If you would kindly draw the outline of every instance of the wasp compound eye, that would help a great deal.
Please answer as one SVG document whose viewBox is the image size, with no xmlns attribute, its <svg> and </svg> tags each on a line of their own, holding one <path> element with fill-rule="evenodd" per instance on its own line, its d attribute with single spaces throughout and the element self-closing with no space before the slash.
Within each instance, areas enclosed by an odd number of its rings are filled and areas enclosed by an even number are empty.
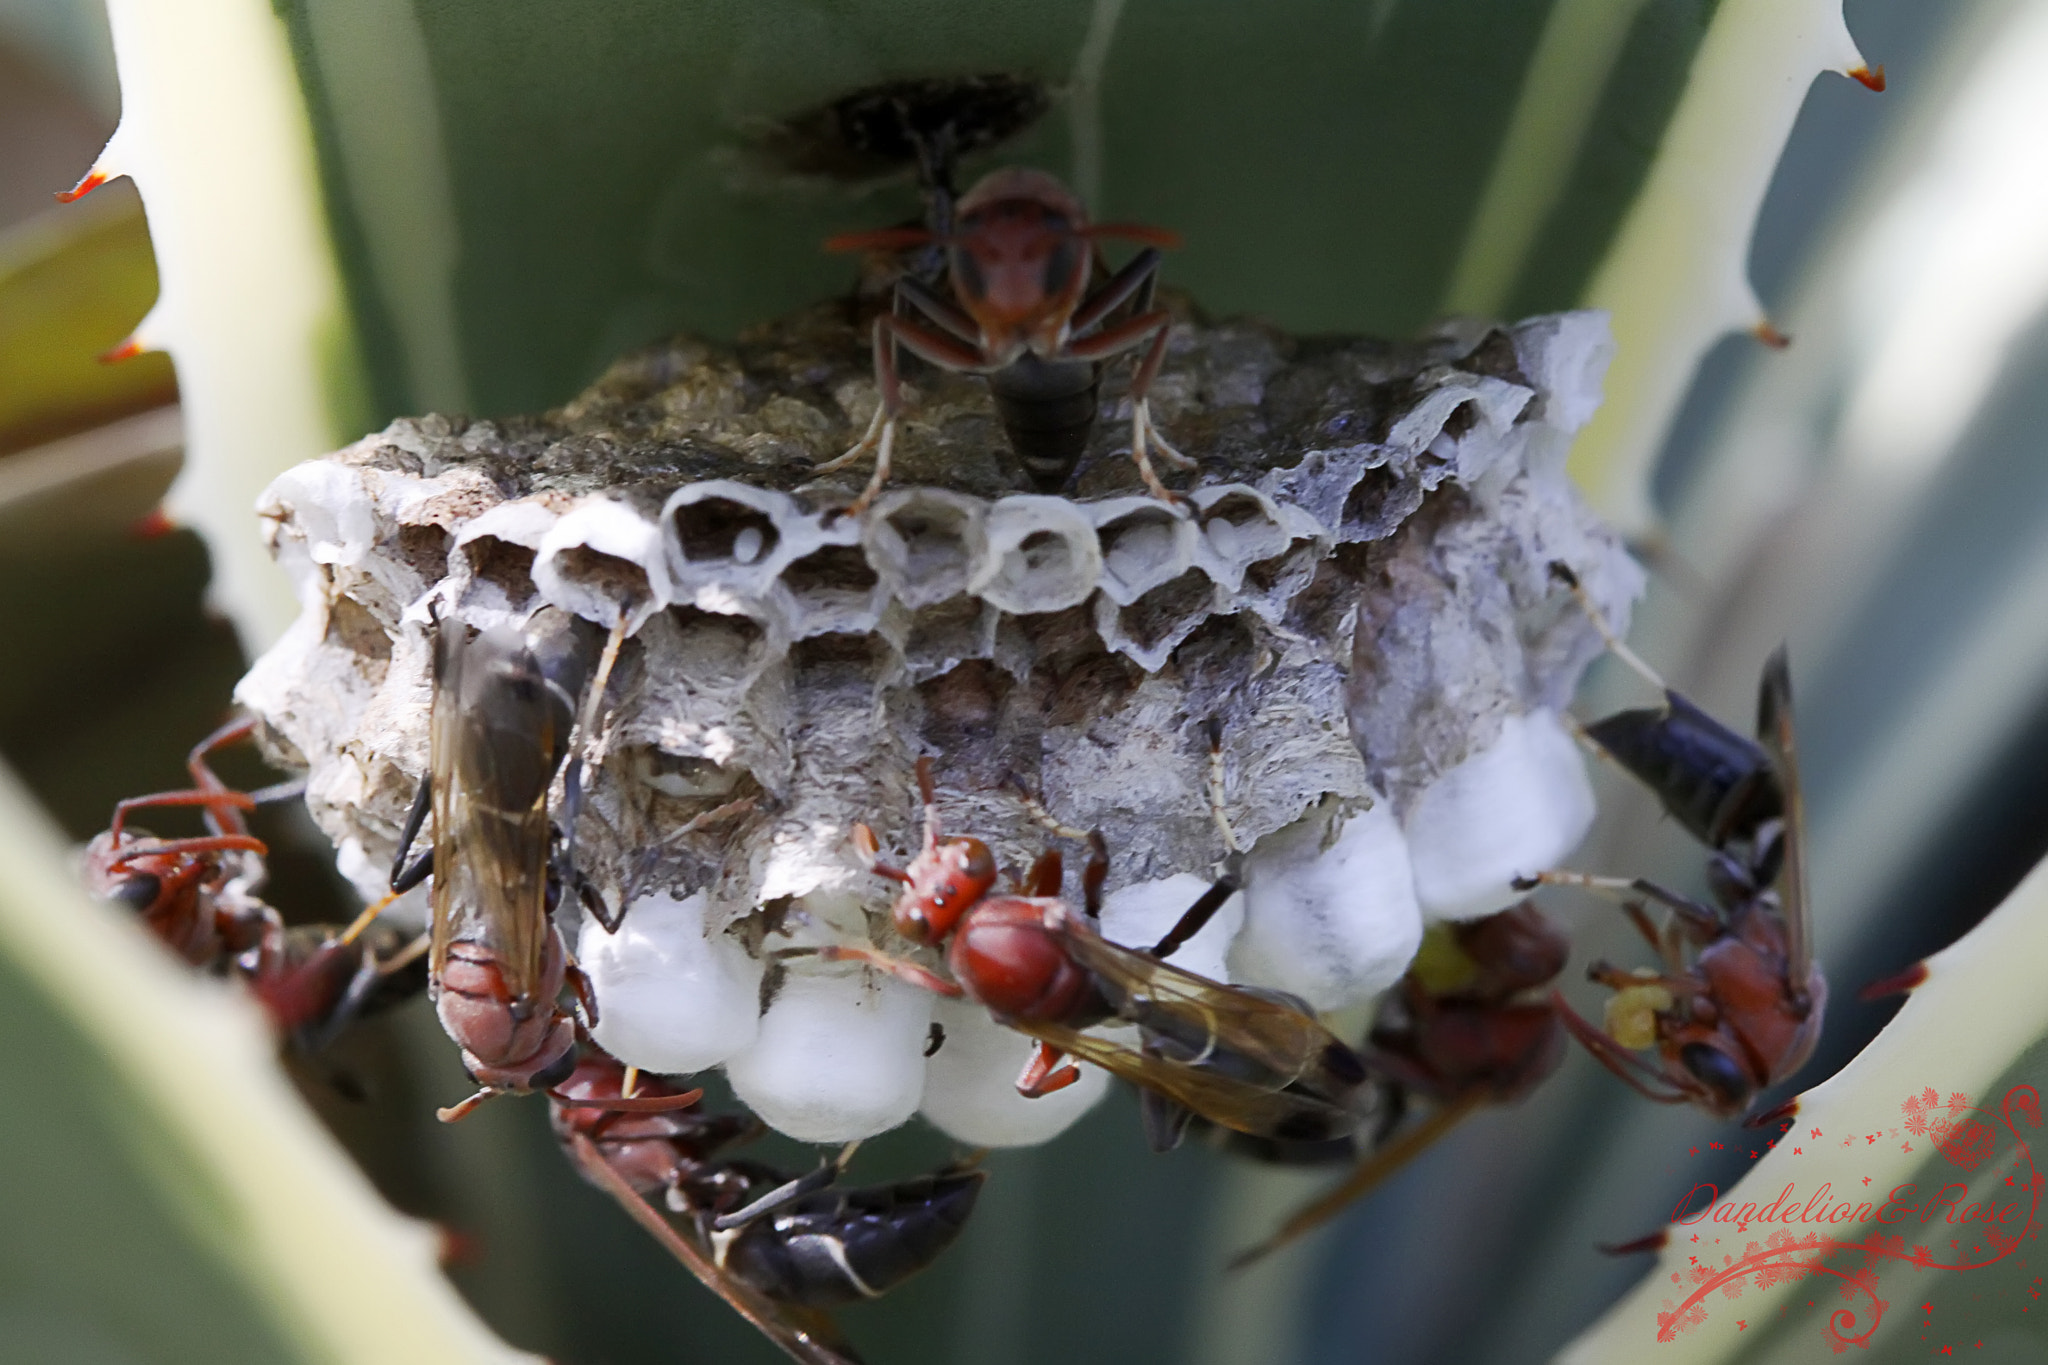
<svg viewBox="0 0 2048 1365">
<path fill-rule="evenodd" d="M 575 1049 L 571 1048 L 553 1063 L 533 1076 L 532 1087 L 538 1089 L 551 1089 L 559 1086 L 568 1080 L 575 1070 L 577 1055 Z"/>
<path fill-rule="evenodd" d="M 138 912 L 146 911 L 156 902 L 162 891 L 162 880 L 154 874 L 136 873 L 125 877 L 110 893 L 109 899 L 126 905 Z"/>
<path fill-rule="evenodd" d="M 1692 1043 L 1682 1047 L 1681 1056 L 1685 1068 L 1727 1106 L 1740 1108 L 1756 1088 L 1743 1068 L 1725 1052 L 1704 1043 Z"/>
</svg>

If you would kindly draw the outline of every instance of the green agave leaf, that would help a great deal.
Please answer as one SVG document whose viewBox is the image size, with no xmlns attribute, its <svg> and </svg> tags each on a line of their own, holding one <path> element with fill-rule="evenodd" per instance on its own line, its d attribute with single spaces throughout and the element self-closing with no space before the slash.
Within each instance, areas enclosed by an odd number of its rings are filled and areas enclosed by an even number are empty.
<svg viewBox="0 0 2048 1365">
<path fill-rule="evenodd" d="M 57 834 L 9 775 L 0 775 L 0 1022 L 27 1072 L 16 1080 L 22 1099 L 0 1114 L 0 1186 L 19 1233 L 1 1252 L 0 1332 L 7 1358 L 45 1361 L 506 1362 L 534 1359 L 504 1347 L 472 1316 L 437 1271 L 435 1233 L 390 1211 L 292 1092 L 274 1061 L 272 1042 L 254 1004 L 188 972 L 134 926 L 81 895 Z"/>
<path fill-rule="evenodd" d="M 441 408 L 495 414 L 561 402 L 622 349 L 679 329 L 722 335 L 846 287 L 849 269 L 818 250 L 825 235 L 914 213 L 908 184 L 829 186 L 787 173 L 761 155 L 763 128 L 880 79 L 1003 70 L 1044 82 L 1054 110 L 999 155 L 1066 174 L 1102 216 L 1164 222 L 1187 237 L 1168 275 L 1216 313 L 1259 312 L 1294 330 L 1408 333 L 1443 312 L 1523 313 L 1593 301 L 1618 312 L 1617 412 L 1579 460 L 1591 486 L 1616 515 L 1639 516 L 1646 462 L 1700 352 L 1725 328 L 1755 321 L 1740 266 L 1757 200 L 1809 80 L 1824 67 L 1859 65 L 1833 0 L 1463 0 L 1429 5 L 1300 0 L 1271 5 L 1137 3 L 609 5 L 601 15 L 533 0 L 487 6 L 446 0 L 226 0 L 174 19 L 142 0 L 109 6 L 127 103 L 102 170 L 138 176 L 165 267 L 166 295 L 142 334 L 178 356 L 193 421 L 192 469 L 175 504 L 222 543 L 223 593 L 259 640 L 282 628 L 287 599 L 246 557 L 249 497 L 269 473 L 398 414 Z"/>
<path fill-rule="evenodd" d="M 1913 1182 L 1921 1199 L 1965 1176 L 1922 1134 L 1899 1135 L 1902 1104 L 1930 1086 L 1943 1097 L 1958 1093 L 1995 1115 L 2011 1086 L 2048 1082 L 2048 995 L 2039 990 L 2039 965 L 2048 955 L 2048 863 L 2043 864 L 1976 930 L 1926 963 L 1928 977 L 1884 1031 L 1843 1071 L 1801 1096 L 1790 1130 L 1723 1199 L 1729 1206 L 1768 1206 L 1789 1183 L 1807 1204 L 1825 1183 L 1836 1197 L 1885 1203 L 1894 1189 Z M 1839 1280 L 1789 1279 L 1774 1285 L 1754 1278 L 1713 1299 L 1701 1322 L 1660 1342 L 1658 1314 L 1683 1304 L 1690 1284 L 1679 1285 L 1694 1256 L 1711 1264 L 1717 1260 L 1676 1228 L 1654 1272 L 1559 1358 L 1566 1365 L 1643 1360 L 1647 1354 L 1685 1364 L 1823 1358 L 1822 1318 L 1849 1305 L 1851 1337 L 1872 1327 L 1871 1298 L 1843 1291 Z M 1922 1331 L 1920 1305 L 1936 1279 L 1957 1279 L 1960 1295 L 1984 1298 L 1993 1270 L 1936 1272 L 1888 1260 L 1876 1265 L 1878 1291 L 1888 1300 L 1879 1345 Z M 2037 1358 L 2048 1330 L 2020 1310 L 2031 1301 L 2024 1292 L 2010 1292 L 2009 1305 L 1977 1307 L 1962 1318 L 1973 1337 L 1986 1333 L 1988 1320 L 2004 1316 L 2000 1359 Z M 1937 1264 L 1964 1261 L 1948 1239 L 1962 1235 L 1955 1226 L 1912 1219 L 1882 1226 L 1824 1231 L 1859 1240 L 1874 1231 L 1901 1233 L 1908 1247 L 1924 1242 L 1939 1250 Z M 2006 1229 L 2017 1234 L 2029 1212 L 2030 1190 L 2003 1182 L 2007 1167 L 1995 1161 L 1971 1183 L 1970 1199 L 2017 1203 L 2020 1218 Z M 2032 1147 L 2039 1142 L 2039 1108 L 2031 1117 L 2015 1114 L 2015 1132 Z M 1744 1237 L 1737 1233 L 1722 1250 L 1741 1256 Z M 2029 1278 L 2006 1274 L 1998 1287 L 2010 1290 Z M 1761 1242 L 1772 1228 L 1748 1229 L 1748 1240 Z M 2021 1333 L 2031 1344 L 2025 1356 L 2013 1352 Z M 1909 1349 L 1923 1359 L 1929 1348 L 1916 1340 Z M 1821 1312 L 1799 1305 L 1820 1299 Z M 1824 1229 L 1800 1224 L 1794 1234 Z M 1793 1308 L 1777 1323 L 1780 1305 Z"/>
<path fill-rule="evenodd" d="M 114 366 L 95 359 L 121 342 L 148 308 L 157 291 L 157 272 L 141 208 L 132 196 L 107 195 L 105 201 L 49 212 L 0 235 L 0 452 L 12 451 L 71 434 L 175 399 L 176 384 L 168 358 L 147 354 Z"/>
</svg>

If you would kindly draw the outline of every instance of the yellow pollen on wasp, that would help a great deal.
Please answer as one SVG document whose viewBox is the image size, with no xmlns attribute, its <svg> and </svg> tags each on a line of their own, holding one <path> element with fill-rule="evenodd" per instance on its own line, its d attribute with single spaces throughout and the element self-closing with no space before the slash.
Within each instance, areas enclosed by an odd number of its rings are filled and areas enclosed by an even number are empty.
<svg viewBox="0 0 2048 1365">
<path fill-rule="evenodd" d="M 1672 1007 L 1673 998 L 1669 990 L 1660 985 L 1649 983 L 1621 988 L 1605 1005 L 1605 1031 L 1623 1046 L 1633 1049 L 1647 1049 L 1657 1044 L 1656 1015 Z"/>
</svg>

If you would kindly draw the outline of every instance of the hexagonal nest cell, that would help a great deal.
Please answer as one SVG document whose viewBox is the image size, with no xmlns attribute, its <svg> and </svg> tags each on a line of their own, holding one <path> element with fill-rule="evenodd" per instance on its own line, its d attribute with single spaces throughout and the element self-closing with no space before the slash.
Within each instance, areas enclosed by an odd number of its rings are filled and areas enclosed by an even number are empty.
<svg viewBox="0 0 2048 1365">
<path fill-rule="evenodd" d="M 1331 808 L 1404 812 L 1430 781 L 1497 741 L 1508 718 L 1563 704 L 1601 640 L 1547 567 L 1568 561 L 1602 609 L 1623 623 L 1642 576 L 1562 474 L 1564 448 L 1594 407 L 1610 347 L 1603 316 L 1567 314 L 1395 344 L 1365 339 L 1304 345 L 1257 323 L 1178 323 L 1155 395 L 1153 417 L 1198 468 L 1172 477 L 1185 502 L 1147 499 L 1129 457 L 1127 365 L 1106 372 L 1101 419 L 1068 496 L 1038 495 L 1002 441 L 984 382 L 915 365 L 891 485 L 861 519 L 841 517 L 869 470 L 815 473 L 856 439 L 876 401 L 863 330 L 837 305 L 760 328 L 731 349 L 680 340 L 625 358 L 561 410 L 498 422 L 411 418 L 277 479 L 260 509 L 279 560 L 297 576 L 306 618 L 259 662 L 239 690 L 280 753 L 308 765 L 312 815 L 362 865 L 385 864 L 426 759 L 431 631 L 515 619 L 544 602 L 631 633 L 603 701 L 577 858 L 610 897 L 701 896 L 708 933 L 736 929 L 757 955 L 780 934 L 866 939 L 892 891 L 849 855 L 850 827 L 863 821 L 901 858 L 919 836 L 914 762 L 933 757 L 947 827 L 986 838 L 1004 866 L 1022 868 L 1053 839 L 1023 792 L 1068 826 L 1102 830 L 1112 855 L 1109 889 L 1215 869 L 1224 852 L 1208 796 L 1210 723 L 1221 726 L 1224 814 L 1245 847 Z M 711 829 L 676 823 L 742 791 L 755 802 Z"/>
</svg>

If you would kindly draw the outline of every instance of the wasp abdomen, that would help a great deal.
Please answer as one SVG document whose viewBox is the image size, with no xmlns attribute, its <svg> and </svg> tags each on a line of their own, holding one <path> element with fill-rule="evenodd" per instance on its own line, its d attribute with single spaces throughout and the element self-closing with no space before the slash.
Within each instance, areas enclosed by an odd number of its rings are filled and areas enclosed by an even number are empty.
<svg viewBox="0 0 2048 1365">
<path fill-rule="evenodd" d="M 1049 362 L 1027 351 L 1019 360 L 989 375 L 989 385 L 999 417 L 1013 450 L 1040 492 L 1057 493 L 1065 487 L 1084 454 L 1097 416 L 1099 375 L 1093 362 Z"/>
<path fill-rule="evenodd" d="M 1663 708 L 1625 711 L 1587 725 L 1586 732 L 1629 771 L 1654 790 L 1670 814 L 1710 847 L 1721 848 L 1733 838 L 1753 838 L 1759 826 L 1782 813 L 1783 795 L 1769 757 L 1759 744 L 1722 724 L 1674 691 Z"/>
<path fill-rule="evenodd" d="M 797 1203 L 787 1211 L 748 1224 L 724 1250 L 725 1268 L 775 1299 L 817 1308 L 829 1308 L 881 1295 L 928 1265 L 958 1236 L 974 1206 L 987 1173 L 972 1171 L 922 1177 L 890 1185 L 821 1192 Z"/>
</svg>

